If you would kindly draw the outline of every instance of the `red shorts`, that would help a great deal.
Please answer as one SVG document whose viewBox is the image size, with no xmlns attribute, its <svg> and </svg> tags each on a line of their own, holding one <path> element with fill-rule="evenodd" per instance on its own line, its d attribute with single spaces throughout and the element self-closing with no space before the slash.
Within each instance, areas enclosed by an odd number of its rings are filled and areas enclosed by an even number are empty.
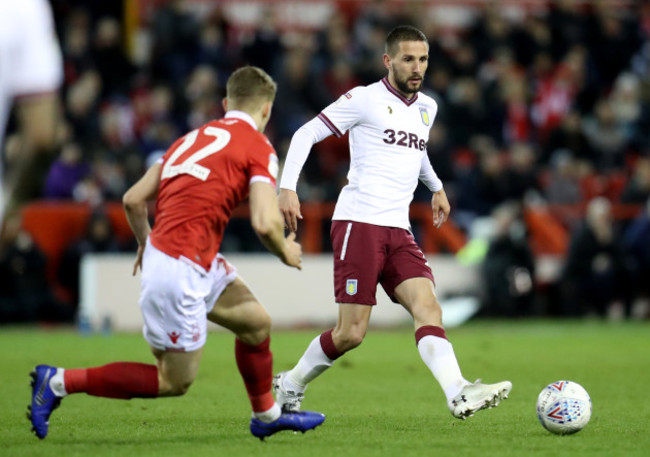
<svg viewBox="0 0 650 457">
<path fill-rule="evenodd" d="M 425 257 L 409 231 L 401 228 L 387 227 L 358 222 L 334 220 L 331 227 L 331 237 L 334 254 L 334 286 L 336 302 L 370 305 L 376 305 L 376 290 L 378 282 L 393 302 L 397 302 L 394 296 L 395 288 L 406 279 L 417 277 L 424 277 L 434 281 L 433 275 Z"/>
</svg>

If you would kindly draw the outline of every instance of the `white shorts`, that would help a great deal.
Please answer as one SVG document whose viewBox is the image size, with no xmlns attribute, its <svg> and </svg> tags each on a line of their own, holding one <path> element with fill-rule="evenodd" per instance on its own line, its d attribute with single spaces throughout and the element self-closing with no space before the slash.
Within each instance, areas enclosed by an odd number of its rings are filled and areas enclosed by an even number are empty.
<svg viewBox="0 0 650 457">
<path fill-rule="evenodd" d="M 140 306 L 144 317 L 143 335 L 147 342 L 154 348 L 165 351 L 186 352 L 197 350 L 205 344 L 207 333 L 207 315 L 212 309 L 216 301 L 226 287 L 236 279 L 237 271 L 219 253 L 213 261 L 210 270 L 206 272 L 202 267 L 183 257 L 176 259 L 157 249 L 148 240 L 144 251 L 142 268 Z"/>
</svg>

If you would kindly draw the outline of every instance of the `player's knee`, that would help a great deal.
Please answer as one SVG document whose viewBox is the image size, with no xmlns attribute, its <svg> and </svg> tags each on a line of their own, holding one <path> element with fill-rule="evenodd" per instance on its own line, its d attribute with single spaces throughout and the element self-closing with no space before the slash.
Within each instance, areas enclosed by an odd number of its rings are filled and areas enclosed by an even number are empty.
<svg viewBox="0 0 650 457">
<path fill-rule="evenodd" d="M 247 330 L 237 335 L 239 339 L 248 344 L 253 345 L 257 345 L 263 342 L 269 337 L 272 323 L 271 316 L 265 311 L 258 314 L 252 322 L 255 322 Z"/>
<path fill-rule="evenodd" d="M 353 330 L 342 332 L 337 333 L 339 334 L 333 334 L 334 343 L 336 347 L 340 352 L 344 352 L 348 351 L 357 347 L 362 343 L 365 336 L 365 331 L 358 329 L 353 329 Z"/>
<path fill-rule="evenodd" d="M 159 389 L 159 397 L 173 397 L 185 395 L 188 391 L 194 380 L 185 379 L 181 380 L 177 380 L 161 379 Z"/>
<path fill-rule="evenodd" d="M 428 312 L 433 313 L 441 314 L 442 313 L 442 309 L 440 304 L 436 299 L 432 300 L 428 300 L 424 302 L 421 306 L 422 308 L 427 310 Z"/>
<path fill-rule="evenodd" d="M 269 336 L 272 323 L 272 319 L 268 313 L 264 312 L 259 319 L 260 321 L 258 331 L 264 339 Z"/>
<path fill-rule="evenodd" d="M 192 381 L 183 381 L 181 382 L 170 383 L 168 386 L 168 391 L 167 396 L 181 396 L 186 394 L 192 384 Z"/>
<path fill-rule="evenodd" d="M 239 339 L 248 344 L 255 346 L 260 344 L 264 342 L 270 335 L 269 329 L 261 329 L 257 331 L 247 334 Z"/>
<path fill-rule="evenodd" d="M 442 318 L 442 309 L 439 302 L 435 299 L 429 299 L 425 300 L 417 301 L 411 305 L 410 310 L 413 317 L 417 320 L 425 322 L 438 323 Z"/>
</svg>

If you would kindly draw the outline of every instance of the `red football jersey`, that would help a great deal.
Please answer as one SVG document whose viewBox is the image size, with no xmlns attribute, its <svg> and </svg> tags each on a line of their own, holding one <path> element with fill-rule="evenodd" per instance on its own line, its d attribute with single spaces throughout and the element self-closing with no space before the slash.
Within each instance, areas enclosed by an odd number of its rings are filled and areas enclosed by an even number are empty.
<svg viewBox="0 0 650 457">
<path fill-rule="evenodd" d="M 251 183 L 261 181 L 275 186 L 279 161 L 274 149 L 264 134 L 254 129 L 250 116 L 240 112 L 229 112 L 224 119 L 212 121 L 180 138 L 167 151 L 162 158 L 161 179 L 156 204 L 155 224 L 150 235 L 151 242 L 158 249 L 175 258 L 184 257 L 208 270 L 219 249 L 225 229 L 233 210 L 248 195 Z"/>
</svg>

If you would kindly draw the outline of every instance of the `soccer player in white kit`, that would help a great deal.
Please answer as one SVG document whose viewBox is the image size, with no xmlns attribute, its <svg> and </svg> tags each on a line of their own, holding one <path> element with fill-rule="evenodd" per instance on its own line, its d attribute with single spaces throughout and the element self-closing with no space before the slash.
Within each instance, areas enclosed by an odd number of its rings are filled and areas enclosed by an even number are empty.
<svg viewBox="0 0 650 457">
<path fill-rule="evenodd" d="M 279 205 L 288 228 L 294 232 L 301 217 L 296 187 L 299 174 L 313 145 L 332 134 L 340 136 L 349 130 L 350 158 L 349 182 L 340 193 L 333 216 L 331 235 L 334 257 L 334 284 L 336 301 L 340 305 L 337 325 L 314 339 L 294 368 L 274 376 L 274 387 L 277 399 L 285 410 L 299 410 L 307 385 L 328 368 L 343 354 L 361 344 L 367 330 L 378 282 L 393 301 L 402 305 L 413 317 L 417 347 L 423 360 L 443 389 L 451 413 L 462 420 L 479 410 L 495 406 L 510 393 L 512 385 L 508 380 L 494 384 L 470 383 L 462 375 L 452 347 L 442 326 L 442 311 L 435 294 L 433 276 L 425 258 L 410 232 L 409 207 L 419 179 L 432 191 L 433 224 L 439 228 L 448 218 L 450 206 L 441 182 L 435 173 L 427 155 L 426 144 L 437 110 L 436 101 L 419 91 L 428 62 L 428 43 L 424 34 L 412 26 L 398 26 L 388 34 L 383 60 L 389 74 L 380 81 L 365 87 L 357 87 L 342 96 L 294 134 L 288 152 L 280 185 Z"/>
<path fill-rule="evenodd" d="M 61 53 L 56 39 L 51 9 L 47 0 L 0 1 L 0 150 L 2 149 L 5 126 L 12 106 L 15 101 L 22 145 L 20 153 L 15 159 L 12 175 L 2 179 L 3 174 L 0 160 L 0 228 L 6 204 L 8 210 L 12 210 L 28 196 L 30 186 L 37 186 L 40 179 L 34 172 L 34 166 L 39 165 L 48 149 L 52 148 L 55 137 L 57 118 L 58 92 L 63 76 Z"/>
</svg>

